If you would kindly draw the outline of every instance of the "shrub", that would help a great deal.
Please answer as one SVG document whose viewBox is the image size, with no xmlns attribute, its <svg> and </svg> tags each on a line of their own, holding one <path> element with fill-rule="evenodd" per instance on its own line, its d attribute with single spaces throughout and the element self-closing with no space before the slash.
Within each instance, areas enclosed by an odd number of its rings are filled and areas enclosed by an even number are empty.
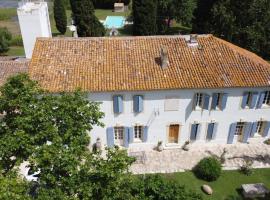
<svg viewBox="0 0 270 200">
<path fill-rule="evenodd" d="M 203 158 L 197 165 L 194 169 L 194 172 L 197 177 L 207 181 L 214 181 L 218 179 L 221 174 L 221 164 L 219 160 L 213 157 L 206 157 L 208 158 Z"/>
<path fill-rule="evenodd" d="M 9 50 L 10 40 L 12 39 L 12 35 L 11 34 L 8 30 L 7 28 L 0 28 L 0 54 L 7 52 Z"/>
</svg>

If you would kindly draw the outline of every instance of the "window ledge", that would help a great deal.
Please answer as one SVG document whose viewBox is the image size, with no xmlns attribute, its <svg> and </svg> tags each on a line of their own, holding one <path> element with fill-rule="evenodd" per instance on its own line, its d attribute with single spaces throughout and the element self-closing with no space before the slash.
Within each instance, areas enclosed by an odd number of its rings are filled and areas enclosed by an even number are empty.
<svg viewBox="0 0 270 200">
<path fill-rule="evenodd" d="M 142 143 L 142 140 L 140 139 L 134 139 L 133 143 Z"/>
</svg>

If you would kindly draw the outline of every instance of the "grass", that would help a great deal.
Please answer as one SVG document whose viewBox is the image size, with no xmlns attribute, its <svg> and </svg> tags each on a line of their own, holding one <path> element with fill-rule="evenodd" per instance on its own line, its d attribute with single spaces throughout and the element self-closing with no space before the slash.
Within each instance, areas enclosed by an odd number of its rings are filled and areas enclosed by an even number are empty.
<svg viewBox="0 0 270 200">
<path fill-rule="evenodd" d="M 16 10 L 15 8 L 0 8 L 0 21 L 9 20 L 10 20 L 15 16 L 17 15 Z"/>
<path fill-rule="evenodd" d="M 266 187 L 270 188 L 270 169 L 254 169 L 252 175 L 248 176 L 243 174 L 238 171 L 223 171 L 221 177 L 216 181 L 212 182 L 208 182 L 201 180 L 197 179 L 192 172 L 174 173 L 175 174 L 163 175 L 171 179 L 173 179 L 186 186 L 187 189 L 194 190 L 199 193 L 202 194 L 205 200 L 226 200 L 229 196 L 239 197 L 241 200 L 241 194 L 240 196 L 239 191 L 241 184 L 254 183 L 265 183 Z M 209 196 L 205 194 L 201 191 L 201 187 L 203 184 L 207 184 L 211 186 L 214 192 L 213 195 Z"/>
<path fill-rule="evenodd" d="M 24 56 L 25 55 L 24 48 L 20 46 L 11 46 L 8 52 L 6 53 L 5 54 L 9 56 Z"/>
</svg>

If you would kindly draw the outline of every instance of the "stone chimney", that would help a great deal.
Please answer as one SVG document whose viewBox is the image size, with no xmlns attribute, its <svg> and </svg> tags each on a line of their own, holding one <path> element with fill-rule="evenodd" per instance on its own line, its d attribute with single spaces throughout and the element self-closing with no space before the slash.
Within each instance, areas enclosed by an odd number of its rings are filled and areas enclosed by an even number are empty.
<svg viewBox="0 0 270 200">
<path fill-rule="evenodd" d="M 190 37 L 188 41 L 187 42 L 187 43 L 189 47 L 194 47 L 198 46 L 198 40 L 197 39 L 198 35 L 196 34 L 190 34 Z"/>
<path fill-rule="evenodd" d="M 162 48 L 161 46 L 161 67 L 164 69 L 168 67 L 169 63 L 168 57 L 168 53 L 167 48 L 163 46 Z"/>
</svg>

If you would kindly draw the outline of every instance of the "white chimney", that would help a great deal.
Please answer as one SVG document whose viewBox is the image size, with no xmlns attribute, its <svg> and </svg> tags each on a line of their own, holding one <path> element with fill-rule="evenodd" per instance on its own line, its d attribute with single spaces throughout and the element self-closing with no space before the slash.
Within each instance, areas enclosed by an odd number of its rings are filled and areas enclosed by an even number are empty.
<svg viewBox="0 0 270 200">
<path fill-rule="evenodd" d="M 31 58 L 36 39 L 38 37 L 52 37 L 49 16 L 48 8 L 47 3 L 42 0 L 36 1 L 38 0 L 21 0 L 23 1 L 19 3 L 19 7 L 17 8 L 17 12 L 21 31 L 24 47 L 26 58 Z"/>
<path fill-rule="evenodd" d="M 169 63 L 168 57 L 168 53 L 167 48 L 163 46 L 162 48 L 161 46 L 161 67 L 164 69 L 168 67 Z"/>
</svg>

